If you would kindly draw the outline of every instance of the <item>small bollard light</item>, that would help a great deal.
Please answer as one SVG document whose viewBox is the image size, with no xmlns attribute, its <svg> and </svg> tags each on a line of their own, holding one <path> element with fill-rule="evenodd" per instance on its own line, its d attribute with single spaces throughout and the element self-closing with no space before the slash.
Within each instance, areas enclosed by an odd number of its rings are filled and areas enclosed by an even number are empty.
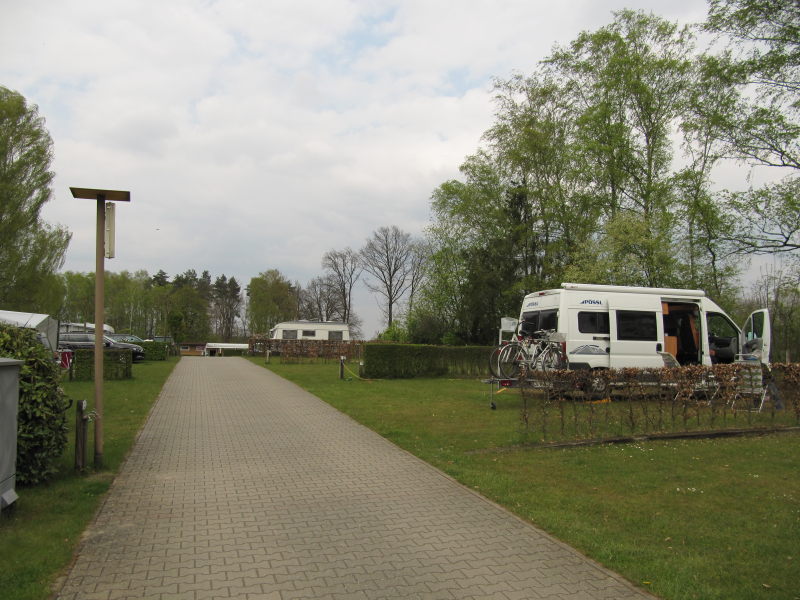
<svg viewBox="0 0 800 600">
<path fill-rule="evenodd" d="M 344 379 L 344 365 L 346 358 L 345 356 L 340 356 L 339 375 L 339 379 Z"/>
</svg>

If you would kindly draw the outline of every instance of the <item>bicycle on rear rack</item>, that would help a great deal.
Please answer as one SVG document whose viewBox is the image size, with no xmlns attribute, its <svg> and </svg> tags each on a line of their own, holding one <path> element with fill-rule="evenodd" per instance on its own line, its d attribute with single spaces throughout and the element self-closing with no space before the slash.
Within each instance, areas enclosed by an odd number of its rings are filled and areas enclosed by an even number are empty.
<svg viewBox="0 0 800 600">
<path fill-rule="evenodd" d="M 504 379 L 518 379 L 523 370 L 529 372 L 535 370 L 548 371 L 566 368 L 567 360 L 560 342 L 550 339 L 555 330 L 539 330 L 528 336 L 524 336 L 519 341 L 510 343 L 495 349 L 491 355 L 490 362 L 496 359 L 496 364 L 490 364 L 494 375 Z"/>
</svg>

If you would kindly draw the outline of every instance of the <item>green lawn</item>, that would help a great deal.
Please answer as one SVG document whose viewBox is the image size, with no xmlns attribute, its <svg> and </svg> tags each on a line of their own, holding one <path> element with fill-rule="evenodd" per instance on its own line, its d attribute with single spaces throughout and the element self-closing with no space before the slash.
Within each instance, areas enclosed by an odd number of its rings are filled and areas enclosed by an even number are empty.
<svg viewBox="0 0 800 600">
<path fill-rule="evenodd" d="M 525 447 L 539 435 L 522 427 L 519 393 L 512 391 L 493 396 L 498 410 L 490 410 L 487 386 L 475 380 L 424 379 L 381 381 L 339 380 L 337 364 L 282 365 L 275 361 L 268 367 L 305 388 L 382 435 L 655 594 L 668 599 L 800 598 L 800 434 L 790 433 L 745 437 L 662 441 L 557 449 Z M 250 359 L 261 365 L 264 359 Z"/>
<path fill-rule="evenodd" d="M 76 474 L 74 470 L 74 407 L 68 412 L 69 444 L 62 458 L 60 472 L 45 485 L 17 488 L 19 498 L 13 506 L 0 513 L 0 597 L 4 600 L 29 600 L 50 598 L 52 584 L 70 561 L 77 543 L 141 428 L 149 411 L 177 360 L 173 358 L 167 361 L 153 361 L 134 365 L 133 380 L 104 382 L 104 469 L 99 472 L 90 471 L 84 474 Z M 75 400 L 87 399 L 92 405 L 94 394 L 93 382 L 65 382 L 64 387 L 66 394 Z M 93 463 L 93 428 L 90 428 L 90 439 L 87 455 L 89 466 Z"/>
</svg>

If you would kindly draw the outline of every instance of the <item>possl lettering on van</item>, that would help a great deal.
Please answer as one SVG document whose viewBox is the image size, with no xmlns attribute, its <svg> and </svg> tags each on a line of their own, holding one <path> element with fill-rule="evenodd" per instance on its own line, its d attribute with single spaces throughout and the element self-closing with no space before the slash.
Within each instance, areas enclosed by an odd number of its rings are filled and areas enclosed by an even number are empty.
<svg viewBox="0 0 800 600">
<path fill-rule="evenodd" d="M 592 299 L 587 299 L 580 302 L 581 305 L 602 305 L 602 303 L 600 300 Z"/>
</svg>

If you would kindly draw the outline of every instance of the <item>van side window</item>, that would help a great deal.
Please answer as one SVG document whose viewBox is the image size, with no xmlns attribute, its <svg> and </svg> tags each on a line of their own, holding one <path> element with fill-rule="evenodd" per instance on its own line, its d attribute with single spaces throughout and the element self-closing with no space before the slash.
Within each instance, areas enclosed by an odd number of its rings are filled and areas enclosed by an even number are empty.
<svg viewBox="0 0 800 600">
<path fill-rule="evenodd" d="M 736 326 L 728 319 L 726 315 L 720 313 L 708 312 L 708 323 L 709 335 L 713 337 L 728 338 L 739 338 L 739 332 Z"/>
<path fill-rule="evenodd" d="M 709 312 L 707 318 L 708 330 L 709 348 L 711 356 L 711 360 L 713 364 L 721 363 L 726 364 L 735 362 L 736 355 L 740 353 L 739 342 L 739 331 L 735 324 L 725 315 L 721 313 Z"/>
<path fill-rule="evenodd" d="M 302 330 L 302 335 L 304 338 L 315 337 L 316 337 L 316 331 L 314 330 Z"/>
<path fill-rule="evenodd" d="M 655 312 L 641 311 L 625 311 L 617 310 L 617 337 L 619 340 L 640 341 L 657 341 L 657 321 Z"/>
<path fill-rule="evenodd" d="M 328 336 L 328 340 L 333 341 L 342 341 L 343 339 L 343 332 L 341 331 L 329 331 Z"/>
<path fill-rule="evenodd" d="M 578 312 L 578 329 L 580 333 L 606 334 L 610 333 L 608 312 Z"/>
<path fill-rule="evenodd" d="M 746 328 L 745 333 L 746 338 L 748 341 L 762 338 L 764 334 L 764 312 L 757 312 L 752 315 L 752 328 Z"/>
<path fill-rule="evenodd" d="M 297 339 L 297 330 L 283 330 L 282 340 L 283 339 Z"/>
</svg>

